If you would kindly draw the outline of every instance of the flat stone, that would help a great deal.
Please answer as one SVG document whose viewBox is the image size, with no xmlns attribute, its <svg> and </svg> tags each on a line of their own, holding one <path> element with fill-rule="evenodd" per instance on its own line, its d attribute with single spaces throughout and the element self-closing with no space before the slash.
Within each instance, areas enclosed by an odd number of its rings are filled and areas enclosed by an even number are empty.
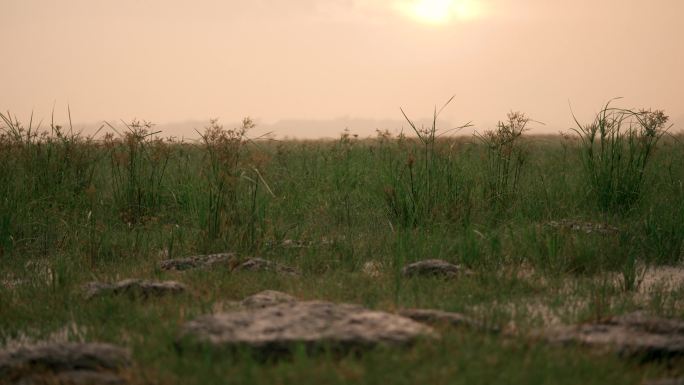
<svg viewBox="0 0 684 385">
<path fill-rule="evenodd" d="M 308 248 L 312 246 L 314 242 L 307 242 L 299 240 L 285 239 L 281 244 L 282 247 L 287 248 Z"/>
<path fill-rule="evenodd" d="M 162 270 L 173 270 L 180 271 L 192 269 L 204 269 L 224 266 L 229 268 L 233 268 L 237 262 L 237 256 L 233 253 L 217 253 L 219 254 L 199 255 L 183 258 L 162 260 L 159 265 Z"/>
<path fill-rule="evenodd" d="M 643 385 L 684 385 L 684 377 L 680 377 L 682 378 L 669 378 L 655 379 L 647 380 L 643 382 Z"/>
<path fill-rule="evenodd" d="M 235 269 L 237 271 L 268 271 L 275 272 L 281 274 L 294 275 L 298 275 L 298 271 L 291 267 L 278 263 L 260 258 L 250 258 L 245 261 L 239 264 Z"/>
<path fill-rule="evenodd" d="M 304 345 L 309 352 L 328 347 L 345 350 L 371 347 L 379 345 L 388 346 L 398 346 L 409 345 L 421 337 L 437 337 L 437 333 L 430 327 L 401 316 L 380 311 L 369 310 L 357 305 L 341 304 L 319 301 L 305 301 L 284 303 L 263 308 L 245 310 L 202 316 L 185 324 L 182 329 L 178 343 L 179 347 L 188 342 L 203 344 L 219 348 L 250 347 L 261 353 L 270 354 L 288 352 L 296 345 Z"/>
<path fill-rule="evenodd" d="M 105 373 L 105 377 L 111 377 L 115 374 L 106 376 L 112 372 L 130 365 L 130 354 L 128 350 L 113 345 L 101 343 L 44 343 L 31 345 L 0 351 L 0 378 L 13 379 L 15 383 L 22 381 L 38 380 L 37 373 L 42 372 L 50 376 L 67 376 L 75 380 L 70 383 L 77 383 L 78 377 L 83 380 L 88 377 L 94 378 L 92 372 Z M 76 372 L 90 372 L 86 373 L 73 374 Z"/>
<path fill-rule="evenodd" d="M 263 308 L 283 303 L 290 303 L 298 301 L 296 298 L 288 294 L 282 292 L 270 290 L 266 290 L 244 298 L 240 303 L 243 307 L 252 309 Z"/>
<path fill-rule="evenodd" d="M 565 345 L 570 344 L 577 344 L 591 347 L 608 349 L 617 352 L 620 356 L 633 357 L 638 357 L 645 360 L 661 359 L 684 355 L 684 321 L 654 317 L 642 312 L 635 312 L 624 315 L 609 318 L 603 321 L 570 326 L 557 327 L 542 332 L 542 336 L 548 341 Z"/>
<path fill-rule="evenodd" d="M 16 382 L 17 385 L 53 385 L 57 384 L 62 385 L 123 385 L 128 382 L 118 374 L 110 372 L 102 372 L 86 370 L 77 370 L 73 371 L 60 372 L 55 374 L 39 374 L 27 375 Z"/>
<path fill-rule="evenodd" d="M 595 233 L 593 234 L 607 235 L 611 235 L 619 233 L 619 229 L 618 228 L 605 223 L 584 221 L 569 219 L 563 219 L 558 221 L 551 221 L 544 223 L 545 226 L 557 229 L 569 230 L 577 232 L 582 232 L 588 234 Z"/>
<path fill-rule="evenodd" d="M 155 297 L 172 294 L 178 294 L 184 292 L 186 289 L 185 285 L 175 281 L 154 281 L 135 279 L 127 279 L 114 283 L 92 282 L 86 284 L 84 287 L 87 299 L 102 295 L 127 295 L 131 297 L 139 297 L 144 298 Z"/>
<path fill-rule="evenodd" d="M 445 325 L 455 327 L 462 327 L 474 329 L 485 330 L 487 329 L 480 323 L 464 315 L 459 313 L 430 309 L 402 309 L 398 311 L 399 315 L 406 317 L 418 322 L 430 325 Z M 488 329 L 488 331 L 496 332 L 496 329 Z"/>
<path fill-rule="evenodd" d="M 450 263 L 443 260 L 435 259 L 429 259 L 412 263 L 406 266 L 402 270 L 402 274 L 406 277 L 424 276 L 425 277 L 442 277 L 453 278 L 461 274 L 470 274 L 470 272 L 461 266 Z"/>
</svg>

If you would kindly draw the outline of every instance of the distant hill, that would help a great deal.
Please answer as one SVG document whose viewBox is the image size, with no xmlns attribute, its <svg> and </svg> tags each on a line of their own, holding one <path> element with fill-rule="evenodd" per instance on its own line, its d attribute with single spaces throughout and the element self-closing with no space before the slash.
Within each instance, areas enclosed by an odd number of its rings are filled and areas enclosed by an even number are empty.
<svg viewBox="0 0 684 385">
<path fill-rule="evenodd" d="M 248 135 L 253 138 L 268 134 L 273 139 L 337 139 L 348 128 L 350 135 L 356 135 L 360 138 L 376 137 L 378 131 L 387 131 L 396 136 L 402 131 L 410 136 L 415 135 L 406 120 L 396 119 L 370 119 L 347 117 L 341 117 L 334 119 L 322 120 L 302 119 L 287 119 L 270 123 L 266 123 L 255 120 L 256 126 Z M 204 120 L 192 120 L 164 123 L 155 123 L 153 131 L 160 131 L 161 137 L 173 137 L 186 140 L 197 140 L 209 123 L 209 119 Z M 555 126 L 549 126 L 538 124 L 530 125 L 529 135 L 554 135 L 563 130 Z M 473 122 L 475 126 L 454 133 L 458 135 L 472 135 L 475 130 L 482 132 L 496 126 L 496 122 Z M 104 122 L 74 124 L 74 131 L 81 131 L 87 135 L 94 133 Z M 684 132 L 684 115 L 677 115 L 669 120 L 673 125 L 673 131 Z M 438 120 L 437 124 L 438 130 L 453 128 L 456 124 L 443 120 Z M 218 121 L 226 128 L 240 127 L 241 121 L 225 121 Z M 120 120 L 108 120 L 120 132 L 124 132 L 125 128 Z M 428 127 L 433 123 L 428 119 L 417 120 L 416 125 Z M 106 126 L 98 133 L 98 137 L 107 132 L 111 132 L 112 128 Z M 467 122 L 457 122 L 462 125 Z"/>
<path fill-rule="evenodd" d="M 412 130 L 406 121 L 389 119 L 381 120 L 343 117 L 338 119 L 324 120 L 290 119 L 265 124 L 256 121 L 256 127 L 250 132 L 250 137 L 256 137 L 267 134 L 274 138 L 317 139 L 337 139 L 347 129 L 351 135 L 357 135 L 361 138 L 373 137 L 377 135 L 377 130 L 383 131 L 387 130 L 394 135 L 399 134 L 403 129 L 405 133 L 412 133 Z M 163 130 L 164 136 L 172 136 L 190 138 L 199 138 L 197 131 L 203 132 L 209 121 L 187 121 L 183 122 L 156 125 L 156 129 Z M 444 129 L 452 127 L 451 123 L 444 121 L 438 121 L 436 127 Z M 231 128 L 239 126 L 241 122 L 220 122 L 225 128 Z M 416 122 L 416 124 L 429 126 L 431 122 L 426 119 Z"/>
<path fill-rule="evenodd" d="M 271 138 L 281 139 L 285 138 L 296 139 L 337 139 L 347 129 L 351 135 L 356 135 L 360 138 L 376 137 L 378 131 L 388 131 L 394 135 L 398 135 L 402 131 L 408 135 L 413 135 L 412 129 L 405 120 L 391 119 L 369 119 L 342 117 L 337 119 L 323 120 L 291 119 L 278 121 L 273 123 L 263 123 L 255 120 L 256 126 L 248 135 L 253 138 L 268 134 Z M 178 122 L 162 123 L 155 123 L 152 131 L 160 131 L 161 137 L 174 137 L 178 139 L 193 140 L 199 139 L 200 135 L 209 124 L 209 120 L 190 120 Z M 74 124 L 73 131 L 80 132 L 84 135 L 91 135 L 98 131 L 98 138 L 106 133 L 115 131 L 102 121 L 98 122 L 80 123 Z M 107 120 L 117 132 L 122 133 L 126 130 L 124 124 L 121 120 Z M 235 128 L 242 124 L 238 121 L 223 121 L 218 121 L 226 128 Z M 438 130 L 448 129 L 454 126 L 449 122 L 438 119 L 437 124 Z M 419 126 L 429 126 L 433 123 L 428 119 L 424 119 L 414 122 Z M 460 132 L 460 134 L 471 134 L 473 130 L 467 129 Z"/>
</svg>

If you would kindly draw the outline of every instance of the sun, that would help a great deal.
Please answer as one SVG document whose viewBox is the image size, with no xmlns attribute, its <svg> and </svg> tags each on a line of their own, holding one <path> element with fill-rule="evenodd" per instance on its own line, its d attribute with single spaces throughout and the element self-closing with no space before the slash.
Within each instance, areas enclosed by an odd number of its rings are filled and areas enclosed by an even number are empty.
<svg viewBox="0 0 684 385">
<path fill-rule="evenodd" d="M 455 19 L 463 20 L 475 18 L 479 13 L 479 7 L 475 0 L 406 0 L 399 3 L 399 8 L 403 13 L 420 22 L 431 24 L 445 24 Z"/>
</svg>

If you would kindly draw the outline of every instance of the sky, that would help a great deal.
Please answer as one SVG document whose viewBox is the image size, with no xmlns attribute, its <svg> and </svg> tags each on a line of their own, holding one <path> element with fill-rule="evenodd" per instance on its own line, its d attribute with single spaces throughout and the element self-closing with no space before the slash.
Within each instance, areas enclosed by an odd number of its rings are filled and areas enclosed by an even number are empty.
<svg viewBox="0 0 684 385">
<path fill-rule="evenodd" d="M 555 133 L 573 126 L 572 111 L 584 123 L 609 99 L 622 96 L 615 106 L 664 109 L 675 122 L 684 124 L 684 0 L 675 0 L 285 0 L 0 0 L 0 69 L 0 108 L 27 122 L 31 114 L 49 122 L 53 108 L 56 121 L 66 120 L 69 107 L 73 121 L 95 128 L 103 121 L 142 119 L 156 123 L 168 135 L 191 137 L 213 117 L 231 125 L 250 115 L 261 130 L 272 130 L 276 136 L 335 137 L 345 128 L 363 136 L 373 134 L 376 128 L 394 131 L 406 126 L 400 108 L 417 121 L 431 116 L 435 108 L 455 96 L 439 117 L 444 128 L 472 122 L 478 131 L 490 128 L 510 111 L 522 111 L 539 123 L 532 126 L 532 133 Z"/>
</svg>

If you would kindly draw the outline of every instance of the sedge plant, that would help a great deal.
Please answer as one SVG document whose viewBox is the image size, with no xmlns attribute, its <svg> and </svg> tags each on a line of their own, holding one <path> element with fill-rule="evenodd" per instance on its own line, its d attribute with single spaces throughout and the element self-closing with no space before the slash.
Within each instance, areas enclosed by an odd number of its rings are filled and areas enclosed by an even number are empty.
<svg viewBox="0 0 684 385">
<path fill-rule="evenodd" d="M 160 132 L 152 131 L 154 124 L 134 119 L 131 123 L 123 123 L 126 130 L 120 134 L 112 124 L 107 123 L 118 135 L 117 139 L 111 134 L 105 135 L 105 145 L 109 150 L 111 169 L 113 197 L 119 209 L 119 214 L 122 220 L 130 225 L 144 222 L 155 216 L 161 207 L 165 176 L 171 154 L 167 143 L 156 135 Z"/>
<path fill-rule="evenodd" d="M 448 134 L 470 126 L 470 122 L 454 128 L 441 130 L 437 128 L 437 121 L 440 114 L 444 109 L 455 97 L 451 97 L 439 110 L 435 107 L 430 126 L 419 126 L 401 109 L 402 114 L 417 137 L 417 140 L 409 140 L 401 134 L 398 139 L 400 147 L 403 151 L 397 152 L 404 156 L 392 163 L 388 175 L 388 182 L 384 189 L 385 201 L 390 220 L 404 226 L 414 227 L 422 223 L 428 222 L 445 212 L 451 212 L 453 208 L 462 204 L 461 200 L 466 196 L 464 185 L 457 166 L 450 155 L 451 148 L 441 148 L 439 144 L 440 138 Z"/>
<path fill-rule="evenodd" d="M 510 112 L 507 116 L 507 120 L 498 122 L 496 129 L 475 135 L 485 147 L 486 155 L 486 161 L 483 168 L 485 201 L 497 215 L 509 209 L 516 200 L 517 191 L 522 172 L 526 159 L 526 151 L 521 142 L 522 137 L 531 119 L 521 112 Z"/>
<path fill-rule="evenodd" d="M 250 118 L 244 118 L 241 126 L 233 129 L 227 129 L 214 118 L 201 134 L 204 159 L 201 175 L 206 187 L 203 207 L 200 211 L 200 220 L 207 246 L 211 247 L 218 240 L 224 240 L 231 233 L 237 233 L 239 242 L 247 249 L 255 249 L 262 237 L 266 213 L 266 204 L 263 190 L 273 197 L 273 193 L 255 162 L 250 162 L 247 151 L 247 144 L 251 142 L 246 133 L 256 126 Z"/>
<path fill-rule="evenodd" d="M 589 195 L 601 211 L 624 211 L 633 207 L 639 200 L 647 174 L 647 167 L 657 144 L 670 127 L 666 125 L 669 119 L 662 110 L 634 110 L 611 107 L 612 100 L 605 104 L 590 124 L 584 126 L 574 117 L 577 127 L 572 129 L 579 138 L 582 164 Z"/>
</svg>

